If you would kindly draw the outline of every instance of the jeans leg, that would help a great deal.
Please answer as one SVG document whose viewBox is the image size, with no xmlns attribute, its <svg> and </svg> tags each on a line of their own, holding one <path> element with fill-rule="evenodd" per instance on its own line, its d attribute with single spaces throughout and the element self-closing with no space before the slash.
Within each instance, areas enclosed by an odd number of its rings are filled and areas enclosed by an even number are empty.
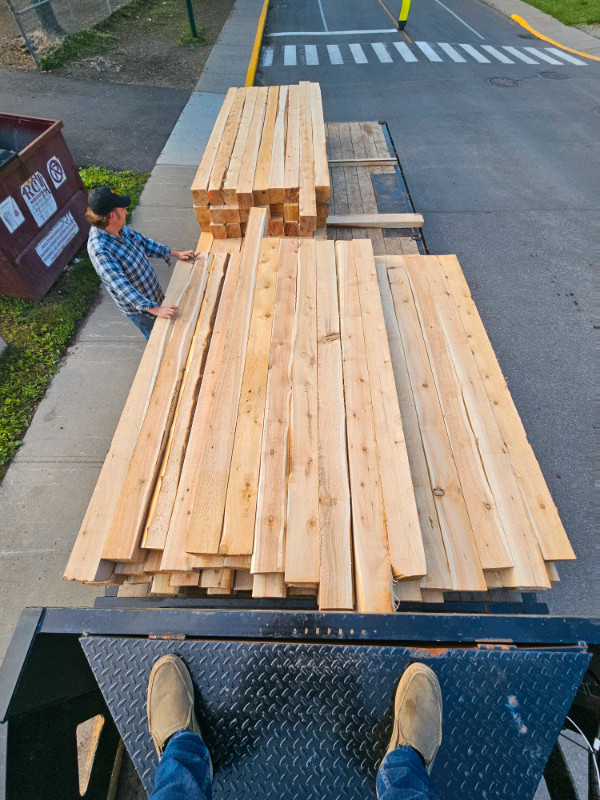
<svg viewBox="0 0 600 800">
<path fill-rule="evenodd" d="M 416 752 L 408 746 L 401 746 L 386 755 L 379 768 L 376 781 L 378 800 L 435 800 L 436 796 L 433 790 L 430 777 Z"/>
<path fill-rule="evenodd" d="M 142 333 L 147 341 L 148 340 L 154 325 L 156 317 L 152 315 L 142 312 L 138 313 L 128 314 L 127 316 Z"/>
<path fill-rule="evenodd" d="M 212 793 L 210 759 L 207 747 L 199 736 L 188 730 L 183 730 L 176 733 L 169 741 L 165 749 L 156 772 L 154 789 L 148 800 L 212 800 Z"/>
</svg>

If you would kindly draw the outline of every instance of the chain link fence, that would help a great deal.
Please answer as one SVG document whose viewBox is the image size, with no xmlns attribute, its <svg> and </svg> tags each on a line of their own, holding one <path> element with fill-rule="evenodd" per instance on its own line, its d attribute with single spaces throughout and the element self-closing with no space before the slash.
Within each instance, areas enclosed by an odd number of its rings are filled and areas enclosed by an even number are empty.
<svg viewBox="0 0 600 800">
<path fill-rule="evenodd" d="M 128 4 L 132 0 L 6 0 L 29 50 L 34 59 L 38 64 L 38 54 L 53 48 L 68 35 L 90 28 L 105 19 L 118 9 Z"/>
</svg>

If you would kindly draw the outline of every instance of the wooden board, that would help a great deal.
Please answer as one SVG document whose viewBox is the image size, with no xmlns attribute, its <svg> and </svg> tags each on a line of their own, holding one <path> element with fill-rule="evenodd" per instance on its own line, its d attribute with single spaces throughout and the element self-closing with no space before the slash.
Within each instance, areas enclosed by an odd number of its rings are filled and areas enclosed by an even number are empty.
<svg viewBox="0 0 600 800">
<path fill-rule="evenodd" d="M 315 165 L 314 176 L 316 199 L 319 203 L 328 202 L 330 195 L 330 180 L 327 159 L 326 136 L 321 91 L 319 83 L 310 83 L 310 100 L 312 124 L 313 128 L 314 160 Z"/>
<path fill-rule="evenodd" d="M 194 204 L 200 206 L 206 206 L 209 200 L 208 185 L 213 167 L 235 97 L 237 89 L 231 87 L 228 91 L 204 151 L 202 159 L 192 183 L 191 190 Z"/>
<path fill-rule="evenodd" d="M 327 219 L 326 226 L 337 227 L 378 228 L 387 228 L 391 229 L 398 228 L 404 229 L 419 228 L 423 226 L 424 222 L 422 214 L 402 213 L 397 214 L 362 214 L 330 215 Z"/>
<path fill-rule="evenodd" d="M 224 203 L 222 188 L 226 173 L 236 139 L 244 107 L 245 95 L 238 91 L 235 96 L 224 130 L 213 166 L 208 185 L 209 202 L 217 205 Z"/>
<path fill-rule="evenodd" d="M 273 153 L 273 147 L 279 102 L 280 86 L 271 86 L 268 90 L 268 95 L 263 129 L 254 177 L 253 192 L 254 205 L 265 205 L 269 203 L 269 178 Z"/>
<path fill-rule="evenodd" d="M 285 145 L 287 121 L 287 113 L 289 94 L 289 87 L 281 86 L 279 92 L 277 116 L 273 133 L 273 143 L 268 185 L 268 199 L 270 204 L 284 202 L 285 158 Z"/>
<path fill-rule="evenodd" d="M 267 87 L 259 87 L 255 106 L 242 163 L 237 183 L 236 191 L 237 203 L 240 208 L 251 208 L 254 202 L 253 188 L 257 163 L 262 136 L 267 100 L 268 91 Z"/>
<path fill-rule="evenodd" d="M 299 86 L 290 86 L 289 90 L 285 147 L 284 192 L 283 203 L 299 203 L 300 152 L 299 131 L 300 93 Z"/>
</svg>

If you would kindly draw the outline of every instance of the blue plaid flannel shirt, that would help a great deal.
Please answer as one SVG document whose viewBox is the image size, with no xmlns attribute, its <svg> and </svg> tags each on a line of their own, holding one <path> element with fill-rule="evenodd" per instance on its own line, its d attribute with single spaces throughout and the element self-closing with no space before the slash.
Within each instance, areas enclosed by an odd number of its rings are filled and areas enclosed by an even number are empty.
<svg viewBox="0 0 600 800">
<path fill-rule="evenodd" d="M 97 273 L 122 312 L 126 315 L 142 312 L 161 304 L 164 296 L 155 273 L 146 256 L 163 258 L 168 261 L 170 250 L 168 246 L 156 242 L 125 226 L 121 229 L 120 238 L 102 229 L 91 226 L 87 247 L 90 258 Z"/>
</svg>

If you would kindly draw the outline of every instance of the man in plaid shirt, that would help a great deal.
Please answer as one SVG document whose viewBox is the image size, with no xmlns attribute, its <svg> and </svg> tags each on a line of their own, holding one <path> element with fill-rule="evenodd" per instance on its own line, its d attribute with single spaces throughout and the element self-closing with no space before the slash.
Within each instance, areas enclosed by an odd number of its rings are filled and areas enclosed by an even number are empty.
<svg viewBox="0 0 600 800">
<path fill-rule="evenodd" d="M 129 317 L 148 340 L 156 317 L 175 319 L 179 309 L 175 306 L 161 306 L 164 296 L 156 275 L 147 257 L 164 258 L 169 265 L 171 256 L 183 260 L 191 260 L 195 258 L 194 250 L 178 251 L 145 237 L 126 225 L 127 208 L 131 201 L 130 197 L 114 194 L 109 187 L 99 187 L 90 191 L 86 218 L 91 225 L 87 248 L 90 258 L 97 273 L 122 312 Z"/>
</svg>

